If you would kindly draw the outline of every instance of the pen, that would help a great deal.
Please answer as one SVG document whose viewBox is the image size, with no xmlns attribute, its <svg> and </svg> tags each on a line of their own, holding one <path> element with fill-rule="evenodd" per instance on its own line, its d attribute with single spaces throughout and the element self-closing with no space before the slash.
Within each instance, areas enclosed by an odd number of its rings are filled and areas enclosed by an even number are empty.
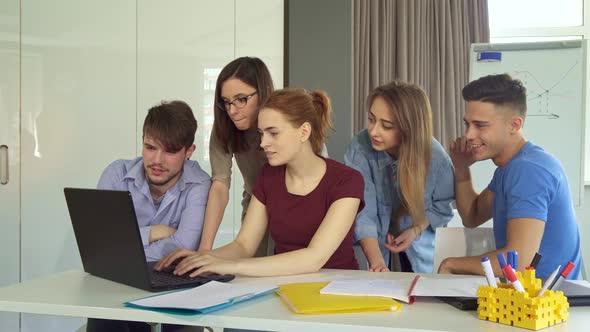
<svg viewBox="0 0 590 332">
<path fill-rule="evenodd" d="M 506 264 L 503 270 L 506 277 L 511 283 L 516 291 L 522 292 L 526 292 L 524 288 L 516 276 L 515 272 L 509 264 Z"/>
<path fill-rule="evenodd" d="M 542 287 L 542 288 L 537 295 L 537 297 L 538 297 L 542 296 L 547 289 L 549 289 L 549 287 L 553 282 L 559 271 L 561 267 L 561 265 L 559 265 L 546 280 Z"/>
<path fill-rule="evenodd" d="M 550 290 L 557 289 L 563 280 L 567 278 L 567 277 L 571 271 L 575 266 L 575 264 L 571 262 L 568 262 L 563 270 L 559 276 L 553 282 L 549 287 Z"/>
<path fill-rule="evenodd" d="M 515 273 L 511 266 L 510 265 L 506 263 L 505 259 L 502 253 L 498 253 L 497 256 L 501 267 L 505 277 L 510 281 L 516 291 L 525 292 L 524 288 L 520 282 L 517 278 Z"/>
<path fill-rule="evenodd" d="M 497 285 L 494 273 L 491 264 L 488 257 L 484 257 L 481 259 L 481 263 L 487 280 L 489 286 L 496 288 L 497 288 Z"/>
<path fill-rule="evenodd" d="M 542 257 L 542 255 L 541 254 L 537 252 L 534 257 L 529 266 L 536 268 L 539 262 Z"/>
<path fill-rule="evenodd" d="M 506 261 L 504 257 L 503 253 L 498 253 L 497 256 L 498 261 L 502 270 L 504 277 L 501 277 L 500 280 L 502 283 L 506 283 L 505 272 L 504 274 L 503 267 L 506 266 Z"/>
<path fill-rule="evenodd" d="M 513 270 L 517 270 L 518 268 L 518 253 L 515 251 L 507 251 L 507 262 L 511 267 L 512 265 Z"/>
<path fill-rule="evenodd" d="M 514 268 L 515 268 L 514 261 L 514 253 L 516 252 L 509 250 L 511 251 L 507 251 L 507 264 L 508 264 Z"/>
</svg>

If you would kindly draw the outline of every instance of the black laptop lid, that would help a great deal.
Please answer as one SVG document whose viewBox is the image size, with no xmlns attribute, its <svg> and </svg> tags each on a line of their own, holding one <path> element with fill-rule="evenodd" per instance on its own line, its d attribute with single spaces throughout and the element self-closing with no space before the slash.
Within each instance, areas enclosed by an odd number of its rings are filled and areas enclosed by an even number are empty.
<svg viewBox="0 0 590 332">
<path fill-rule="evenodd" d="M 64 192 L 72 224 L 83 265 L 85 271 L 93 275 L 131 286 L 147 290 L 151 289 L 143 247 L 131 195 L 128 191 L 119 191 L 88 189 L 65 188 Z"/>
</svg>

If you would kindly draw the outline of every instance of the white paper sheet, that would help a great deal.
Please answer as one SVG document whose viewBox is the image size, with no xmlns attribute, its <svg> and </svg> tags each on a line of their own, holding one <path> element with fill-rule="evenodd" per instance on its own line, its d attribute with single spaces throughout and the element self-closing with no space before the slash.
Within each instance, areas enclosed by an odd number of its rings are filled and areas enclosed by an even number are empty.
<svg viewBox="0 0 590 332">
<path fill-rule="evenodd" d="M 417 296 L 429 296 L 462 297 L 477 297 L 477 289 L 482 285 L 487 285 L 486 277 L 475 276 L 471 277 L 467 277 L 436 278 L 421 277 L 414 288 L 412 295 Z"/>
<path fill-rule="evenodd" d="M 136 300 L 128 302 L 129 303 L 145 307 L 160 308 L 189 309 L 187 310 L 199 310 L 229 302 L 233 300 L 239 300 L 254 296 L 271 290 L 277 288 L 276 286 L 259 286 L 247 284 L 237 284 L 223 283 L 215 281 L 211 281 L 203 285 L 193 288 L 185 290 L 172 292 Z"/>
<path fill-rule="evenodd" d="M 345 295 L 368 296 L 378 296 L 387 297 L 409 303 L 408 291 L 410 288 L 413 279 L 407 280 L 385 280 L 377 279 L 373 280 L 361 279 L 343 279 L 333 281 L 325 287 L 321 289 L 320 293 L 324 294 Z"/>
</svg>

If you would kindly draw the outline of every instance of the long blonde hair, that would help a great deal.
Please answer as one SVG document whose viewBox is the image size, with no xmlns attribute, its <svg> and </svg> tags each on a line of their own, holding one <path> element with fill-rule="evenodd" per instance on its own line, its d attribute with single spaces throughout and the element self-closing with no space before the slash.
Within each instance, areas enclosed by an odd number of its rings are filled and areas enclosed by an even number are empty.
<svg viewBox="0 0 590 332">
<path fill-rule="evenodd" d="M 401 137 L 401 143 L 399 147 L 397 176 L 402 200 L 402 208 L 406 210 L 412 218 L 414 227 L 420 222 L 426 220 L 425 209 L 425 191 L 431 158 L 432 150 L 432 114 L 429 99 L 423 89 L 416 85 L 397 81 L 386 84 L 375 88 L 368 97 L 367 102 L 369 109 L 376 97 L 381 97 L 389 106 L 396 124 L 399 129 Z M 398 217 L 402 214 L 397 212 Z"/>
</svg>

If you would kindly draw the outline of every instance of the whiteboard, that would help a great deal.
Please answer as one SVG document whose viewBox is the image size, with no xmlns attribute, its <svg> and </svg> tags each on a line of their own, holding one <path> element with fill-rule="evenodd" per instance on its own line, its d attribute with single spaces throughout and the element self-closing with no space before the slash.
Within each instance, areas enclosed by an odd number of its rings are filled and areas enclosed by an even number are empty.
<svg viewBox="0 0 590 332">
<path fill-rule="evenodd" d="M 586 42 L 581 40 L 567 41 L 508 44 L 473 44 L 471 48 L 470 61 L 470 81 L 486 75 L 508 73 L 514 78 L 521 80 L 527 89 L 527 112 L 523 131 L 526 139 L 542 147 L 556 157 L 562 164 L 568 178 L 574 206 L 580 207 L 583 197 L 585 98 L 585 74 Z M 490 181 L 496 167 L 490 159 L 471 166 L 472 178 L 475 189 L 479 192 L 486 188 Z M 478 55 L 493 55 L 488 52 L 499 52 L 501 59 L 497 59 L 498 53 L 486 60 L 478 60 Z"/>
</svg>

